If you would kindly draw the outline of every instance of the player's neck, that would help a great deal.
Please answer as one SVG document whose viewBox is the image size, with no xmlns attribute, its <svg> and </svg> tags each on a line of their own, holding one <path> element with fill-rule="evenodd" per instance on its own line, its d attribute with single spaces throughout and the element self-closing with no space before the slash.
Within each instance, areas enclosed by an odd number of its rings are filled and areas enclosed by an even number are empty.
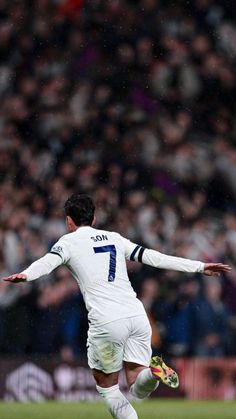
<svg viewBox="0 0 236 419">
<path fill-rule="evenodd" d="M 93 226 L 87 225 L 82 225 L 78 226 L 74 225 L 75 226 L 71 226 L 69 230 L 70 233 L 74 232 L 83 228 L 90 228 Z"/>
</svg>

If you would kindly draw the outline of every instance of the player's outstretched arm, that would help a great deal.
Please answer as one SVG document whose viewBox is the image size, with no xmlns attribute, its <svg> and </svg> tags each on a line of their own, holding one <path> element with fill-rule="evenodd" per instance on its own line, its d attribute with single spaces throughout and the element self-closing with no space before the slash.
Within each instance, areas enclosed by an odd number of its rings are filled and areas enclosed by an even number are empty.
<svg viewBox="0 0 236 419">
<path fill-rule="evenodd" d="M 231 270 L 230 266 L 225 264 L 219 263 L 204 263 L 200 261 L 192 260 L 180 257 L 173 256 L 167 255 L 152 249 L 148 249 L 134 243 L 121 236 L 119 236 L 122 241 L 124 247 L 126 259 L 133 261 L 137 261 L 160 269 L 165 269 L 178 271 L 192 273 L 198 272 L 210 276 L 214 275 L 218 276 L 222 273 L 226 273 Z"/>
<path fill-rule="evenodd" d="M 161 269 L 165 269 L 192 273 L 197 272 L 202 273 L 209 276 L 218 275 L 229 272 L 231 269 L 228 265 L 220 263 L 204 263 L 200 261 L 192 260 L 184 258 L 172 256 L 164 254 L 152 249 L 146 249 L 142 247 L 137 245 L 133 251 L 130 258 L 132 260 L 136 260 L 145 264 Z M 131 256 L 135 254 L 135 257 Z"/>
<path fill-rule="evenodd" d="M 31 281 L 46 275 L 50 274 L 54 269 L 63 264 L 63 261 L 61 257 L 57 254 L 47 253 L 46 255 L 32 263 L 27 269 L 20 273 L 17 273 L 7 277 L 3 278 L 2 279 L 7 282 L 18 283 L 18 282 Z"/>
</svg>

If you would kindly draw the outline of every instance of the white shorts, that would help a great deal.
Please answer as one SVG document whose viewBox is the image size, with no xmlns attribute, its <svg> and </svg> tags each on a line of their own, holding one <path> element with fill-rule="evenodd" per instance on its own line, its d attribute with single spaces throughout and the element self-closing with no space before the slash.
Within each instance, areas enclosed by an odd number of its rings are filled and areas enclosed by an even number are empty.
<svg viewBox="0 0 236 419">
<path fill-rule="evenodd" d="M 88 350 L 88 363 L 90 368 L 100 370 L 107 374 L 121 370 L 123 366 L 123 361 L 132 362 L 144 366 L 149 366 L 152 352 L 151 347 L 151 329 L 150 324 L 146 315 L 143 315 L 114 321 L 101 326 L 95 326 L 91 325 L 89 328 L 87 344 Z"/>
</svg>

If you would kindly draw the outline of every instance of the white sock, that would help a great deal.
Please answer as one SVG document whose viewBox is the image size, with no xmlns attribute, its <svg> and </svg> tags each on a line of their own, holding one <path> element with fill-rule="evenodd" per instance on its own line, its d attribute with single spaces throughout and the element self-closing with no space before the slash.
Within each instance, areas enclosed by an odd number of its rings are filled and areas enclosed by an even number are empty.
<svg viewBox="0 0 236 419">
<path fill-rule="evenodd" d="M 133 384 L 130 389 L 131 394 L 136 398 L 143 399 L 149 396 L 159 385 L 159 381 L 154 377 L 153 376 L 151 371 L 150 368 L 146 368 L 141 371 L 138 375 L 135 382 Z"/>
<path fill-rule="evenodd" d="M 104 400 L 112 416 L 116 419 L 138 419 L 137 413 L 129 402 L 121 392 L 119 389 L 119 385 L 118 384 L 108 388 L 103 388 L 97 385 L 96 387 L 98 392 L 100 393 Z"/>
</svg>

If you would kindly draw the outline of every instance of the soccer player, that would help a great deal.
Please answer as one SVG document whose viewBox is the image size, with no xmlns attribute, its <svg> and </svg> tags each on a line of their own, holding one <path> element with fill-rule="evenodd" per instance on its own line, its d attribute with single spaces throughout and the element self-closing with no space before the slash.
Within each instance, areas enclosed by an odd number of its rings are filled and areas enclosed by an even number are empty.
<svg viewBox="0 0 236 419">
<path fill-rule="evenodd" d="M 89 326 L 88 337 L 88 362 L 97 384 L 96 389 L 104 399 L 112 416 L 118 419 L 138 419 L 137 413 L 129 402 L 120 391 L 118 381 L 119 372 L 124 366 L 128 385 L 133 396 L 141 399 L 146 397 L 158 387 L 160 381 L 171 387 L 176 388 L 179 383 L 177 373 L 167 366 L 160 357 L 151 357 L 151 328 L 142 303 L 137 299 L 129 280 L 126 265 L 126 259 L 139 262 L 162 269 L 170 269 L 186 272 L 201 272 L 207 275 L 218 275 L 222 272 L 229 272 L 230 266 L 219 263 L 203 263 L 182 258 L 169 256 L 133 243 L 117 233 L 95 229 L 95 207 L 91 198 L 83 194 L 73 194 L 65 203 L 66 221 L 69 233 L 61 237 L 47 254 L 30 265 L 27 269 L 20 273 L 12 275 L 3 279 L 10 282 L 32 281 L 44 275 L 48 274 L 61 265 L 66 265 L 77 281 L 84 298 L 88 313 Z"/>
</svg>

